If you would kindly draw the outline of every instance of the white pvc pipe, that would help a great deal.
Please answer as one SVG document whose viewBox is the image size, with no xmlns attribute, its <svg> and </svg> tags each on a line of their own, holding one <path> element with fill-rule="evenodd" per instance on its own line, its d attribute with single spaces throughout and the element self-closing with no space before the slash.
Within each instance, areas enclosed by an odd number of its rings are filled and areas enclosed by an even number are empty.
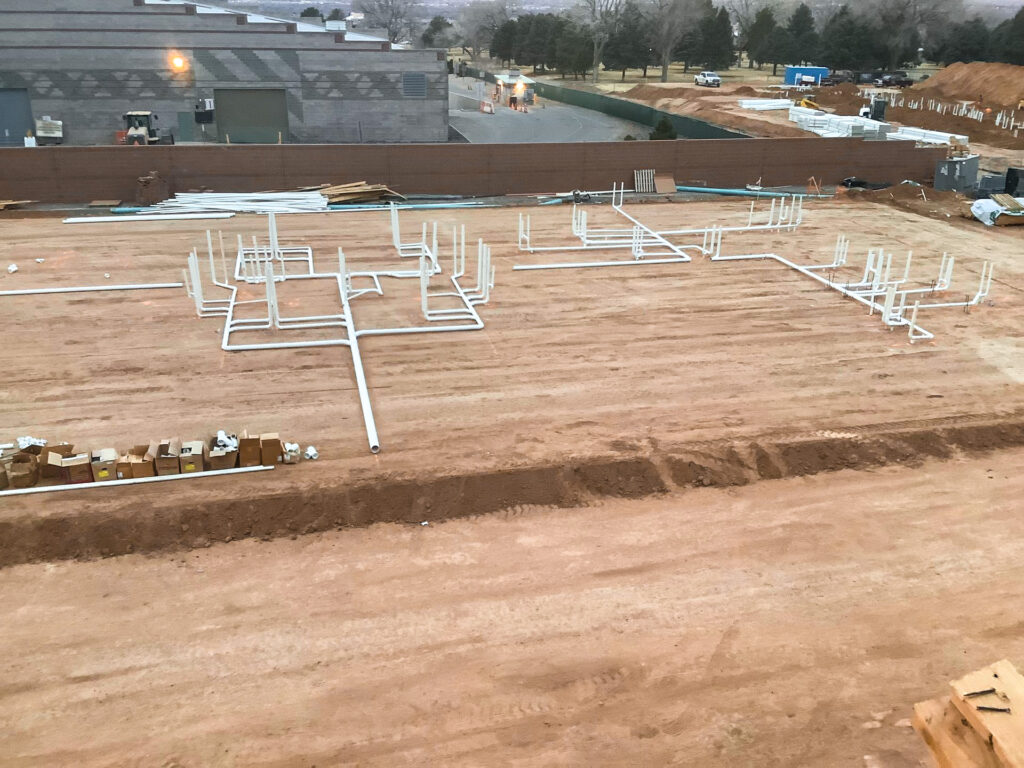
<svg viewBox="0 0 1024 768">
<path fill-rule="evenodd" d="M 689 262 L 690 258 L 665 258 L 661 259 L 642 259 L 630 261 L 623 260 L 619 261 L 593 262 L 549 264 L 527 265 L 513 265 L 513 271 L 530 270 L 557 269 L 580 268 L 615 266 L 630 266 Z"/>
<path fill-rule="evenodd" d="M 345 317 L 348 324 L 349 346 L 352 356 L 358 391 L 361 406 L 369 445 L 371 452 L 375 454 L 380 452 L 380 443 L 370 401 L 358 343 L 358 335 L 347 295 L 342 291 L 342 299 Z"/>
<path fill-rule="evenodd" d="M 72 293 L 85 292 L 156 289 L 179 288 L 184 286 L 184 282 L 174 283 L 135 284 L 121 285 L 79 286 L 71 287 L 27 289 L 0 291 L 0 296 Z"/>
<path fill-rule="evenodd" d="M 158 221 L 205 219 L 223 219 L 233 217 L 234 213 L 183 213 L 179 214 L 172 214 L 152 215 L 148 214 L 132 215 L 85 217 L 75 217 L 63 219 L 63 223 L 67 224 L 86 223 Z"/>
<path fill-rule="evenodd" d="M 275 466 L 255 466 L 253 467 L 239 467 L 221 470 L 214 470 L 139 478 L 135 478 L 87 483 L 67 484 L 6 490 L 0 492 L 0 496 L 21 495 L 36 493 L 55 492 L 149 483 L 165 481 L 179 480 L 244 473 L 268 470 L 273 470 Z"/>
</svg>

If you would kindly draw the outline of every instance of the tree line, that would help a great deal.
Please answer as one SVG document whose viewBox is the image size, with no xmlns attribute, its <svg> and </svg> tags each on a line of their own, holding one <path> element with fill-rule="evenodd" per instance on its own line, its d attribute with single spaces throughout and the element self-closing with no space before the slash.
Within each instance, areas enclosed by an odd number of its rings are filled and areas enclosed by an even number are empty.
<svg viewBox="0 0 1024 768">
<path fill-rule="evenodd" d="M 710 0 L 583 0 L 565 13 L 518 13 L 513 0 L 475 0 L 464 6 L 453 20 L 437 15 L 425 25 L 416 21 L 417 0 L 357 0 L 353 8 L 365 14 L 364 26 L 384 29 L 393 42 L 410 38 L 426 47 L 460 47 L 475 59 L 485 52 L 500 62 L 597 80 L 602 69 L 622 72 L 623 80 L 627 69 L 660 69 L 660 80 L 667 81 L 671 63 L 681 62 L 686 72 L 692 67 L 720 70 L 736 63 L 744 51 L 749 68 L 771 66 L 774 74 L 780 64 L 812 63 L 834 69 L 865 71 L 913 66 L 923 58 L 945 64 L 955 61 L 998 61 L 1024 65 L 1024 8 L 1010 19 L 992 27 L 980 18 L 966 18 L 962 0 L 858 0 L 842 6 L 793 4 L 793 0 L 720 0 L 717 6 Z M 314 7 L 302 15 L 321 15 Z M 328 18 L 343 18 L 337 8 Z"/>
</svg>

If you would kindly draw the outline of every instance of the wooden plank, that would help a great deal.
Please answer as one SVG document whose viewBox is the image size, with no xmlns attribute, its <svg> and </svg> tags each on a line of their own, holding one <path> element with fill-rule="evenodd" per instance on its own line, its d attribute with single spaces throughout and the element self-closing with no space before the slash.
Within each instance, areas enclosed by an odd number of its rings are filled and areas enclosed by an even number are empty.
<svg viewBox="0 0 1024 768">
<path fill-rule="evenodd" d="M 913 726 L 928 747 L 938 768 L 1003 768 L 992 749 L 969 725 L 965 725 L 961 715 L 948 698 L 920 702 L 914 705 Z"/>
<path fill-rule="evenodd" d="M 6 208 L 13 208 L 19 206 L 34 203 L 32 202 L 36 202 L 32 200 L 0 200 L 0 210 L 4 210 Z"/>
<path fill-rule="evenodd" d="M 98 200 L 94 200 L 89 203 L 89 207 L 115 207 L 121 204 L 121 200 L 105 200 L 102 199 Z"/>
<path fill-rule="evenodd" d="M 1008 211 L 1017 212 L 1024 212 L 1024 207 L 1011 195 L 1004 193 L 990 194 L 990 198 Z"/>
<path fill-rule="evenodd" d="M 981 738 L 988 741 L 1006 768 L 1024 768 L 1024 680 L 1012 663 L 1003 659 L 952 682 L 952 702 Z M 983 695 L 971 695 L 988 690 L 994 691 Z M 1006 709 L 1010 711 L 992 711 L 985 708 Z"/>
<path fill-rule="evenodd" d="M 671 174 L 655 174 L 654 178 L 655 192 L 662 194 L 675 194 L 676 190 L 676 184 L 674 178 Z"/>
</svg>

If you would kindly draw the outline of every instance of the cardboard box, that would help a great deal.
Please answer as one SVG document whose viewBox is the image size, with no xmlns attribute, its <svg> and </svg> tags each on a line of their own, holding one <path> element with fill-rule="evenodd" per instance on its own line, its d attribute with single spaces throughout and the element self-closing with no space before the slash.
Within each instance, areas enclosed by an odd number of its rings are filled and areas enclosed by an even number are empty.
<svg viewBox="0 0 1024 768">
<path fill-rule="evenodd" d="M 262 466 L 272 466 L 282 462 L 283 458 L 283 445 L 277 433 L 265 433 L 260 435 L 260 454 Z"/>
<path fill-rule="evenodd" d="M 94 450 L 91 455 L 91 469 L 93 480 L 97 482 L 108 481 L 114 480 L 118 478 L 117 471 L 118 455 L 116 449 L 110 448 Z"/>
<path fill-rule="evenodd" d="M 216 447 L 216 437 L 212 437 L 204 446 L 205 454 L 205 464 L 209 470 L 218 470 L 231 469 L 236 466 L 238 459 L 238 450 L 228 450 Z"/>
<path fill-rule="evenodd" d="M 49 463 L 49 454 L 53 452 L 58 454 L 62 457 L 67 457 L 74 454 L 74 445 L 66 443 L 45 446 L 39 449 L 38 459 L 41 478 L 56 478 L 60 476 L 60 472 L 59 467 Z"/>
<path fill-rule="evenodd" d="M 157 476 L 180 474 L 180 466 L 179 461 L 181 450 L 181 438 L 168 438 L 151 444 L 148 451 L 154 458 L 155 471 Z"/>
<path fill-rule="evenodd" d="M 47 457 L 49 465 L 57 468 L 61 482 L 67 484 L 89 483 L 93 481 L 91 465 L 91 454 L 87 451 L 65 457 L 52 450 Z"/>
<path fill-rule="evenodd" d="M 26 452 L 20 452 L 12 458 L 7 470 L 8 482 L 12 489 L 34 487 L 39 479 L 39 469 L 37 455 Z"/>
<path fill-rule="evenodd" d="M 150 454 L 148 445 L 136 445 L 117 461 L 115 471 L 118 479 L 129 479 L 155 476 L 154 456 Z"/>
<path fill-rule="evenodd" d="M 189 473 L 200 472 L 204 470 L 204 452 L 205 442 L 196 440 L 198 441 L 187 441 L 182 444 L 179 459 L 180 473 Z"/>
<path fill-rule="evenodd" d="M 260 438 L 257 436 L 249 436 L 247 432 L 243 431 L 239 438 L 239 467 L 259 466 L 261 462 Z"/>
</svg>

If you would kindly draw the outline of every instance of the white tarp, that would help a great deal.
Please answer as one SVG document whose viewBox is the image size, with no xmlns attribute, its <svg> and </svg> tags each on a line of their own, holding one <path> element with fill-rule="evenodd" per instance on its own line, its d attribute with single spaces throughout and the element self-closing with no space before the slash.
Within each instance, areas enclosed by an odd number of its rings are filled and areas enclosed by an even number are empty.
<svg viewBox="0 0 1024 768">
<path fill-rule="evenodd" d="M 993 226 L 997 218 L 1002 215 L 1015 215 L 1007 213 L 1007 209 L 992 199 L 978 199 L 971 206 L 971 213 L 981 222 L 988 226 Z M 1019 204 L 1024 205 L 1024 198 L 1014 198 Z"/>
</svg>

